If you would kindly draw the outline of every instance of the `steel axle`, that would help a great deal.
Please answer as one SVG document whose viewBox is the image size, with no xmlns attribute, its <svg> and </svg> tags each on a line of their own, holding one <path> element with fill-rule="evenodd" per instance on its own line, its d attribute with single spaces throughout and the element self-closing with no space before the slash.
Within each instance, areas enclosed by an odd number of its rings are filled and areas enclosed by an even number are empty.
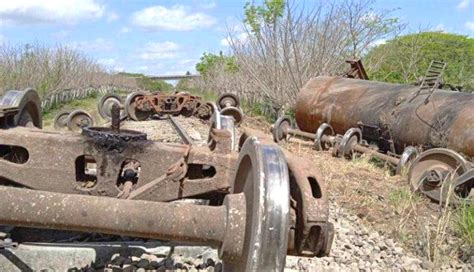
<svg viewBox="0 0 474 272">
<path fill-rule="evenodd" d="M 328 146 L 334 147 L 333 152 L 334 155 L 340 157 L 346 157 L 350 158 L 354 152 L 371 155 L 369 156 L 388 162 L 396 167 L 397 174 L 400 174 L 417 153 L 415 149 L 411 147 L 407 147 L 405 151 L 400 158 L 382 153 L 361 143 L 362 139 L 362 133 L 360 129 L 356 128 L 349 129 L 344 135 L 334 135 L 334 130 L 329 124 L 323 123 L 318 129 L 315 134 L 291 128 L 291 120 L 287 117 L 280 117 L 275 123 L 272 128 L 273 138 L 276 143 L 287 138 L 288 135 L 292 135 L 311 140 L 314 141 L 315 149 L 319 151 L 328 149 Z"/>
<path fill-rule="evenodd" d="M 167 240 L 188 241 L 218 246 L 227 239 L 239 241 L 243 239 L 242 234 L 235 226 L 245 226 L 245 199 L 241 194 L 227 195 L 226 205 L 218 206 L 207 206 L 177 203 L 167 203 L 148 201 L 114 199 L 114 198 L 67 194 L 0 186 L 0 193 L 2 200 L 0 207 L 0 225 L 7 225 L 64 230 L 83 231 L 88 232 L 92 230 L 100 233 Z"/>
</svg>

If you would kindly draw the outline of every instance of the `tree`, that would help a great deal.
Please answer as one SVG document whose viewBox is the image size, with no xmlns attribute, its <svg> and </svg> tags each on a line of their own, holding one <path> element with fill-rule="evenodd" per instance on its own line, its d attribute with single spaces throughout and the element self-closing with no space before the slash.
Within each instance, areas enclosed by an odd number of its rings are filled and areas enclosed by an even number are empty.
<svg viewBox="0 0 474 272">
<path fill-rule="evenodd" d="M 318 1 L 276 0 L 266 0 L 259 4 L 249 3 L 244 6 L 244 20 L 236 33 L 234 28 L 229 30 L 227 40 L 238 67 L 239 81 L 239 86 L 243 89 L 238 94 L 248 101 L 268 104 L 275 109 L 292 106 L 301 87 L 312 77 L 320 75 L 332 75 L 339 74 L 345 69 L 345 62 L 347 58 L 360 57 L 369 47 L 375 41 L 391 35 L 401 26 L 396 18 L 393 18 L 390 10 L 377 10 L 373 8 L 374 0 Z"/>
<path fill-rule="evenodd" d="M 470 91 L 474 90 L 474 39 L 469 37 L 450 33 L 436 32 L 423 32 L 414 34 L 404 35 L 388 41 L 384 44 L 379 45 L 370 50 L 366 56 L 365 61 L 369 76 L 371 79 L 396 83 L 413 83 L 423 77 L 431 61 L 435 60 L 447 62 L 447 67 L 443 75 L 444 82 L 456 86 L 462 86 L 463 90 Z"/>
<path fill-rule="evenodd" d="M 259 6 L 249 2 L 246 3 L 244 7 L 244 12 L 245 16 L 244 23 L 248 25 L 253 33 L 257 35 L 259 34 L 261 28 L 261 24 L 265 24 L 272 27 L 276 26 L 277 19 L 283 16 L 285 9 L 285 0 L 265 0 L 263 4 Z"/>
<path fill-rule="evenodd" d="M 374 10 L 374 0 L 315 1 L 311 0 L 264 0 L 247 3 L 244 7 L 241 25 L 228 27 L 227 40 L 231 55 L 215 54 L 204 54 L 196 68 L 203 77 L 195 81 L 200 88 L 207 91 L 235 93 L 249 104 L 261 105 L 264 112 L 271 114 L 284 109 L 291 109 L 301 88 L 310 78 L 321 75 L 338 75 L 346 69 L 345 59 L 361 56 L 377 40 L 392 36 L 401 26 L 397 19 L 393 18 L 390 10 Z"/>
<path fill-rule="evenodd" d="M 221 69 L 222 67 L 224 70 L 224 72 L 234 73 L 238 70 L 236 62 L 234 57 L 224 55 L 221 50 L 220 54 L 204 53 L 200 60 L 200 62 L 196 64 L 196 70 L 204 77 L 208 76 L 211 71 L 217 68 Z"/>
<path fill-rule="evenodd" d="M 161 80 L 153 79 L 144 75 L 145 74 L 137 73 L 129 73 L 123 72 L 118 74 L 121 75 L 135 78 L 139 87 L 148 90 L 152 91 L 169 92 L 173 90 L 174 88 L 172 84 L 165 82 L 167 81 Z"/>
<path fill-rule="evenodd" d="M 204 53 L 200 60 L 200 62 L 196 64 L 196 70 L 200 73 L 201 77 L 198 79 L 193 79 L 189 85 L 196 87 L 205 92 L 211 91 L 216 93 L 223 92 L 231 92 L 236 93 L 241 90 L 242 84 L 235 84 L 239 81 L 236 77 L 239 70 L 234 56 L 229 56 L 225 55 L 221 52 L 218 54 L 208 53 Z"/>
</svg>

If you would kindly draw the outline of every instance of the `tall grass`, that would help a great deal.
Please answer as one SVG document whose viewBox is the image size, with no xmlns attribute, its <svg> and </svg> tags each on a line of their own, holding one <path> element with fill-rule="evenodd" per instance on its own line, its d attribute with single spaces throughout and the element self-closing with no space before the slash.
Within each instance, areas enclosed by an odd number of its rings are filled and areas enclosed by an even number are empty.
<svg viewBox="0 0 474 272">
<path fill-rule="evenodd" d="M 457 232 L 461 236 L 463 241 L 474 250 L 474 204 L 464 203 L 459 207 L 455 217 L 456 227 Z"/>
<path fill-rule="evenodd" d="M 48 46 L 37 44 L 15 45 L 2 44 L 0 48 L 0 94 L 7 90 L 14 89 L 23 89 L 29 87 L 35 88 L 42 96 L 50 92 L 54 92 L 66 89 L 92 87 L 107 85 L 113 85 L 134 88 L 136 84 L 135 80 L 124 76 L 109 73 L 93 59 L 87 56 L 78 50 L 67 46 L 60 45 L 52 46 Z"/>
</svg>

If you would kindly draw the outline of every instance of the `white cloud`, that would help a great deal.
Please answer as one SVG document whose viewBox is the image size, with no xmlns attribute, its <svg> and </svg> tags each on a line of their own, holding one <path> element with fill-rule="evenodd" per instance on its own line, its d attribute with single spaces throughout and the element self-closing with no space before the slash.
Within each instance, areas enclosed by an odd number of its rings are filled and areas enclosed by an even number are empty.
<svg viewBox="0 0 474 272">
<path fill-rule="evenodd" d="M 6 1 L 0 1 L 0 17 L 5 23 L 20 24 L 34 24 L 57 23 L 74 24 L 82 20 L 87 20 L 100 18 L 104 15 L 105 7 L 94 0 L 50 0 L 46 1 L 24 0 L 8 0 Z"/>
<path fill-rule="evenodd" d="M 119 72 L 125 72 L 125 68 L 122 66 L 118 66 L 111 68 L 114 70 L 112 71 Z"/>
<path fill-rule="evenodd" d="M 245 43 L 248 39 L 248 35 L 246 32 L 242 32 L 237 34 L 231 39 L 230 37 L 222 39 L 220 43 L 221 45 L 226 47 L 230 46 L 231 41 L 232 42 L 237 43 L 241 43 L 241 44 Z"/>
<path fill-rule="evenodd" d="M 179 45 L 175 43 L 167 41 L 168 42 L 150 42 L 146 44 L 143 50 L 143 53 L 140 54 L 140 58 L 145 60 L 149 60 L 170 59 L 175 58 L 178 54 Z"/>
<path fill-rule="evenodd" d="M 52 34 L 52 37 L 59 40 L 66 38 L 71 35 L 71 31 L 67 30 L 61 30 Z"/>
<path fill-rule="evenodd" d="M 194 65 L 199 62 L 199 59 L 190 58 L 188 59 L 182 59 L 177 62 L 178 65 L 185 66 Z"/>
<path fill-rule="evenodd" d="M 98 63 L 105 66 L 110 67 L 114 66 L 117 62 L 117 59 L 115 58 L 103 58 L 98 60 Z"/>
<path fill-rule="evenodd" d="M 120 33 L 127 33 L 131 31 L 132 30 L 128 27 L 123 27 L 120 29 Z"/>
<path fill-rule="evenodd" d="M 215 1 L 211 0 L 209 1 L 205 1 L 201 3 L 200 2 L 200 7 L 204 9 L 212 9 L 216 7 L 217 5 Z"/>
<path fill-rule="evenodd" d="M 140 66 L 136 68 L 136 70 L 144 72 L 144 71 L 148 71 L 149 67 L 145 65 L 141 66 Z"/>
<path fill-rule="evenodd" d="M 225 47 L 229 46 L 229 40 L 227 38 L 221 39 L 220 43 L 222 45 L 220 46 L 225 46 Z"/>
<path fill-rule="evenodd" d="M 72 46 L 80 49 L 83 50 L 91 52 L 107 52 L 111 51 L 115 49 L 115 45 L 112 41 L 105 39 L 101 38 L 97 38 L 97 39 L 90 41 L 86 41 L 74 42 L 71 44 Z"/>
<path fill-rule="evenodd" d="M 465 27 L 472 31 L 474 31 L 474 22 L 466 22 L 465 25 Z"/>
<path fill-rule="evenodd" d="M 125 70 L 123 63 L 121 62 L 116 58 L 102 58 L 97 61 L 97 62 L 106 68 L 113 72 L 124 72 Z"/>
<path fill-rule="evenodd" d="M 163 74 L 166 75 L 185 75 L 186 73 L 186 71 L 184 70 L 169 70 L 171 71 L 167 71 Z"/>
<path fill-rule="evenodd" d="M 431 28 L 431 32 L 432 31 L 446 32 L 446 26 L 445 28 L 444 24 L 441 23 L 435 26 L 436 27 Z"/>
<path fill-rule="evenodd" d="M 462 10 L 464 10 L 468 8 L 470 4 L 470 0 L 461 0 L 457 6 L 457 9 Z"/>
<path fill-rule="evenodd" d="M 119 19 L 119 15 L 117 13 L 113 12 L 108 12 L 106 16 L 106 18 L 107 22 L 111 22 L 115 21 Z"/>
<path fill-rule="evenodd" d="M 6 39 L 4 35 L 0 34 L 0 44 L 5 44 L 7 40 Z"/>
<path fill-rule="evenodd" d="M 379 40 L 375 40 L 372 44 L 372 46 L 378 46 L 386 43 L 387 41 L 387 39 L 377 39 Z"/>
<path fill-rule="evenodd" d="M 150 31 L 170 30 L 177 31 L 186 31 L 198 28 L 210 27 L 215 24 L 216 20 L 212 16 L 199 12 L 191 13 L 189 8 L 181 5 L 176 5 L 170 8 L 167 8 L 163 6 L 152 6 L 136 12 L 132 16 L 132 21 L 135 25 L 146 29 Z"/>
</svg>

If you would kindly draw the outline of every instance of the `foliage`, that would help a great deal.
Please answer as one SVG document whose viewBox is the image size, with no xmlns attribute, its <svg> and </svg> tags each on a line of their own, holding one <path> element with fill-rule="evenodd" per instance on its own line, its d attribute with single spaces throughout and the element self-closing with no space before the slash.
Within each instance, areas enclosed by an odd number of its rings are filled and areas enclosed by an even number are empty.
<svg viewBox="0 0 474 272">
<path fill-rule="evenodd" d="M 0 47 L 0 86 L 3 86 L 0 95 L 3 91 L 11 89 L 23 89 L 29 87 L 33 87 L 42 95 L 51 92 L 74 88 L 84 88 L 93 86 L 112 85 L 127 87 L 135 87 L 135 80 L 128 78 L 119 76 L 109 73 L 93 59 L 89 58 L 77 49 L 66 46 L 59 45 L 53 46 L 46 46 L 39 44 L 30 44 L 13 46 L 8 44 L 2 44 Z"/>
<path fill-rule="evenodd" d="M 255 111 L 265 112 L 267 116 L 277 116 L 280 111 L 288 112 L 292 110 L 299 90 L 310 78 L 321 75 L 338 75 L 346 68 L 345 60 L 362 54 L 377 40 L 392 34 L 399 26 L 398 20 L 393 18 L 390 11 L 372 9 L 374 0 L 316 1 L 306 1 L 311 4 L 309 9 L 305 1 L 291 0 L 261 0 L 261 4 L 247 3 L 243 12 L 244 19 L 240 26 L 228 29 L 228 40 L 231 56 L 225 56 L 221 53 L 217 54 L 205 54 L 196 68 L 204 77 L 195 80 L 195 86 L 207 90 L 211 90 L 218 93 L 229 92 L 236 94 L 249 103 L 259 105 Z"/>
<path fill-rule="evenodd" d="M 153 79 L 144 75 L 140 73 L 127 73 L 123 72 L 118 74 L 129 77 L 135 78 L 137 79 L 137 83 L 140 88 L 152 91 L 156 91 L 167 92 L 171 91 L 174 89 L 172 84 L 170 84 L 162 80 Z"/>
<path fill-rule="evenodd" d="M 162 80 L 157 80 L 151 79 L 147 77 L 144 77 L 138 80 L 138 82 L 139 86 L 144 89 L 152 91 L 157 91 L 168 92 L 172 90 L 173 90 L 173 85 L 170 84 Z"/>
<path fill-rule="evenodd" d="M 458 233 L 459 233 L 463 241 L 465 241 L 468 246 L 474 247 L 474 205 L 465 203 L 460 206 L 457 212 L 456 220 L 455 220 Z"/>
<path fill-rule="evenodd" d="M 445 82 L 457 86 L 462 86 L 464 90 L 474 90 L 474 38 L 450 33 L 434 32 L 423 32 L 421 33 L 405 35 L 388 41 L 384 44 L 375 47 L 369 51 L 366 57 L 367 68 L 370 78 L 375 80 L 399 83 L 413 83 L 423 77 L 431 61 L 435 60 L 447 62 L 447 68 L 443 76 Z"/>
<path fill-rule="evenodd" d="M 366 48 L 374 41 L 374 37 L 381 37 L 399 31 L 403 26 L 398 18 L 389 16 L 394 10 L 381 10 L 377 11 L 370 7 L 376 0 L 365 0 L 363 1 L 348 1 L 346 7 L 342 9 L 342 16 L 347 18 L 346 22 L 348 30 L 349 42 L 352 50 L 352 58 L 360 58 Z"/>
<path fill-rule="evenodd" d="M 388 199 L 390 203 L 398 214 L 403 214 L 407 209 L 411 208 L 412 204 L 420 201 L 419 196 L 410 191 L 410 189 L 404 188 L 400 189 L 398 189 L 391 192 L 390 193 Z"/>
<path fill-rule="evenodd" d="M 204 53 L 200 60 L 200 62 L 196 64 L 196 69 L 202 76 L 206 77 L 212 69 L 214 69 L 217 67 L 221 67 L 225 70 L 223 72 L 234 73 L 239 70 L 238 69 L 235 59 L 236 58 L 232 56 L 228 56 L 224 55 L 221 50 L 220 54 Z"/>
<path fill-rule="evenodd" d="M 246 3 L 244 7 L 244 12 L 245 16 L 244 23 L 249 26 L 254 34 L 258 34 L 261 28 L 261 24 L 264 23 L 267 25 L 275 25 L 277 19 L 283 16 L 285 8 L 285 0 L 265 0 L 262 6 L 258 6 L 249 2 Z"/>
</svg>

